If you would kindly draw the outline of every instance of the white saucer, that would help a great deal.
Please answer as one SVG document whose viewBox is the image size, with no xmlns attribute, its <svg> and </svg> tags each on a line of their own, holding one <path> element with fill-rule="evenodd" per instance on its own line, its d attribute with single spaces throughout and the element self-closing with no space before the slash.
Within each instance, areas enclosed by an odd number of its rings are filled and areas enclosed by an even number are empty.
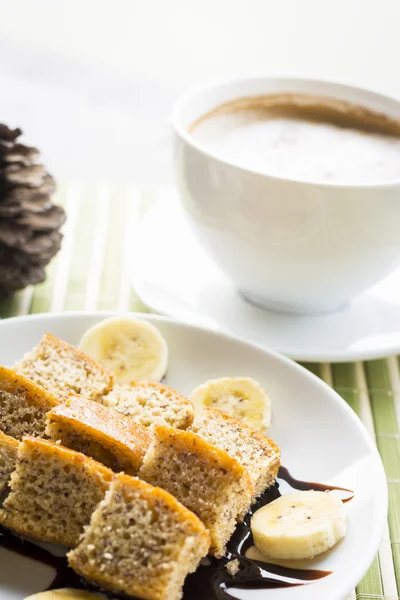
<svg viewBox="0 0 400 600">
<path fill-rule="evenodd" d="M 132 273 L 134 289 L 144 303 L 154 311 L 190 322 L 222 330 L 267 348 L 271 348 L 296 360 L 340 362 L 378 358 L 400 352 L 400 269 L 367 293 L 360 296 L 341 312 L 313 315 L 293 315 L 263 310 L 248 303 L 237 294 L 233 285 L 206 254 L 192 235 L 183 213 L 176 198 L 167 194 L 144 218 L 133 243 L 132 256 Z"/>
</svg>

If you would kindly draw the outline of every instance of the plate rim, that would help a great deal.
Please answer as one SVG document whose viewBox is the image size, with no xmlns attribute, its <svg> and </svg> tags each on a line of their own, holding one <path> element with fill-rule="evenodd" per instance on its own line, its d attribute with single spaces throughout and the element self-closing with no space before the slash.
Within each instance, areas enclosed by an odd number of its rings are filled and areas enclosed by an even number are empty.
<svg viewBox="0 0 400 600">
<path fill-rule="evenodd" d="M 245 340 L 229 333 L 201 325 L 184 322 L 177 319 L 155 314 L 121 310 L 88 311 L 80 310 L 49 313 L 39 313 L 28 315 L 23 315 L 0 319 L 0 330 L 5 327 L 16 322 L 39 321 L 82 319 L 102 317 L 106 318 L 111 316 L 128 314 L 151 321 L 168 323 L 194 332 L 199 331 L 210 335 L 219 337 L 245 348 L 250 347 L 275 360 L 280 361 L 303 376 L 310 379 L 321 391 L 330 397 L 332 402 L 339 404 L 349 419 L 356 425 L 376 464 L 380 480 L 375 487 L 381 492 L 375 496 L 377 503 L 377 517 L 373 535 L 370 539 L 365 557 L 359 564 L 357 569 L 353 569 L 349 577 L 349 582 L 342 585 L 329 600 L 342 600 L 361 580 L 377 555 L 387 522 L 388 510 L 388 487 L 384 467 L 377 447 L 362 421 L 341 396 L 332 388 L 316 375 L 290 358 L 276 351 Z"/>
</svg>

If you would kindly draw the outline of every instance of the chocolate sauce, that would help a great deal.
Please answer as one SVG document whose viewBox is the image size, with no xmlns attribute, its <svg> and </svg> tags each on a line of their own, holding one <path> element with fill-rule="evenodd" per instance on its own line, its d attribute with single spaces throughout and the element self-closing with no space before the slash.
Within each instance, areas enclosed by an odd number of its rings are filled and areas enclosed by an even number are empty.
<svg viewBox="0 0 400 600">
<path fill-rule="evenodd" d="M 250 527 L 251 518 L 255 511 L 281 496 L 279 489 L 279 480 L 285 480 L 293 489 L 326 491 L 337 490 L 348 493 L 341 500 L 346 503 L 353 498 L 354 494 L 351 490 L 312 482 L 299 481 L 292 476 L 286 468 L 280 467 L 277 482 L 258 499 L 246 516 L 243 522 L 238 526 L 229 543 L 227 555 L 222 559 L 209 558 L 205 559 L 208 564 L 200 566 L 195 573 L 187 577 L 184 588 L 184 600 L 230 600 L 235 598 L 229 593 L 230 588 L 251 589 L 272 589 L 280 587 L 290 587 L 308 584 L 331 574 L 329 571 L 289 568 L 247 558 L 246 551 L 254 544 Z M 59 557 L 29 541 L 21 539 L 0 526 L 0 547 L 4 548 L 52 567 L 56 570 L 56 575 L 48 589 L 67 587 L 83 589 L 94 589 L 69 568 L 65 557 Z M 227 563 L 236 558 L 239 563 L 239 571 L 232 577 L 226 567 Z M 113 598 L 126 598 L 126 596 L 118 596 L 111 594 Z"/>
<path fill-rule="evenodd" d="M 278 475 L 278 479 L 281 479 L 288 483 L 292 488 L 303 491 L 307 491 L 311 490 L 316 491 L 336 491 L 340 492 L 340 498 L 344 504 L 348 502 L 354 497 L 354 492 L 348 489 L 335 486 L 331 486 L 314 482 L 301 481 L 294 478 L 289 472 L 286 468 L 281 466 Z M 347 492 L 343 495 L 341 492 Z"/>
</svg>

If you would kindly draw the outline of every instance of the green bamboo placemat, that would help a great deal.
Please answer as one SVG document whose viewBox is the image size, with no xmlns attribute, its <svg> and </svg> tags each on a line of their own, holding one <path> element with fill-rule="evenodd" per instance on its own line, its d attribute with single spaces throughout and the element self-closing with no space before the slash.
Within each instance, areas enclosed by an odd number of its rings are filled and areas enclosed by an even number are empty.
<svg viewBox="0 0 400 600">
<path fill-rule="evenodd" d="M 130 289 L 130 274 L 136 261 L 140 261 L 140 256 L 132 256 L 130 244 L 141 217 L 157 196 L 154 191 L 136 187 L 110 187 L 106 185 L 83 185 L 77 182 L 60 187 L 56 201 L 67 209 L 68 221 L 64 228 L 65 237 L 62 249 L 48 269 L 48 278 L 44 283 L 23 291 L 11 300 L 0 303 L 0 318 L 18 315 L 69 310 L 127 310 L 147 312 L 146 308 Z M 376 442 L 385 467 L 389 489 L 389 513 L 388 524 L 376 559 L 364 578 L 348 599 L 398 600 L 400 587 L 400 447 L 399 442 L 400 420 L 400 368 L 398 356 L 381 360 L 341 364 L 305 364 L 304 366 L 320 377 L 337 391 L 360 417 Z"/>
</svg>

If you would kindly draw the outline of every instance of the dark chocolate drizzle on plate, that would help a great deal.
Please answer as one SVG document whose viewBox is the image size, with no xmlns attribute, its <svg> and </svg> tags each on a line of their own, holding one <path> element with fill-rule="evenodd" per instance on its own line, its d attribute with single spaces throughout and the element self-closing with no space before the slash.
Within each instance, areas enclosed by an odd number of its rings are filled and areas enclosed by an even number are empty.
<svg viewBox="0 0 400 600">
<path fill-rule="evenodd" d="M 280 587 L 291 587 L 308 584 L 328 576 L 332 572 L 312 569 L 295 569 L 250 559 L 245 556 L 246 552 L 253 544 L 253 540 L 250 527 L 250 520 L 255 511 L 281 496 L 279 489 L 279 480 L 283 480 L 296 490 L 339 491 L 343 502 L 348 502 L 354 497 L 354 493 L 348 489 L 312 482 L 301 481 L 294 478 L 285 467 L 280 467 L 276 484 L 268 489 L 253 505 L 242 523 L 238 525 L 228 545 L 228 554 L 222 559 L 206 558 L 207 565 L 200 565 L 196 572 L 188 576 L 185 582 L 183 600 L 229 600 L 234 598 L 229 592 L 230 588 L 245 589 L 272 589 Z M 55 589 L 66 587 L 93 590 L 93 588 L 68 567 L 66 558 L 57 556 L 29 541 L 20 538 L 0 526 L 0 546 L 18 554 L 40 562 L 55 569 L 57 574 L 48 589 Z M 231 576 L 226 567 L 227 563 L 236 558 L 239 563 L 239 570 L 235 576 Z M 123 595 L 109 594 L 109 598 L 128 598 Z"/>
<path fill-rule="evenodd" d="M 353 499 L 354 495 L 353 491 L 346 488 L 339 487 L 335 486 L 331 486 L 314 482 L 301 481 L 294 478 L 290 473 L 287 468 L 281 466 L 278 473 L 278 479 L 284 480 L 286 482 L 294 489 L 302 491 L 337 491 L 339 496 L 343 503 L 346 503 Z"/>
</svg>

